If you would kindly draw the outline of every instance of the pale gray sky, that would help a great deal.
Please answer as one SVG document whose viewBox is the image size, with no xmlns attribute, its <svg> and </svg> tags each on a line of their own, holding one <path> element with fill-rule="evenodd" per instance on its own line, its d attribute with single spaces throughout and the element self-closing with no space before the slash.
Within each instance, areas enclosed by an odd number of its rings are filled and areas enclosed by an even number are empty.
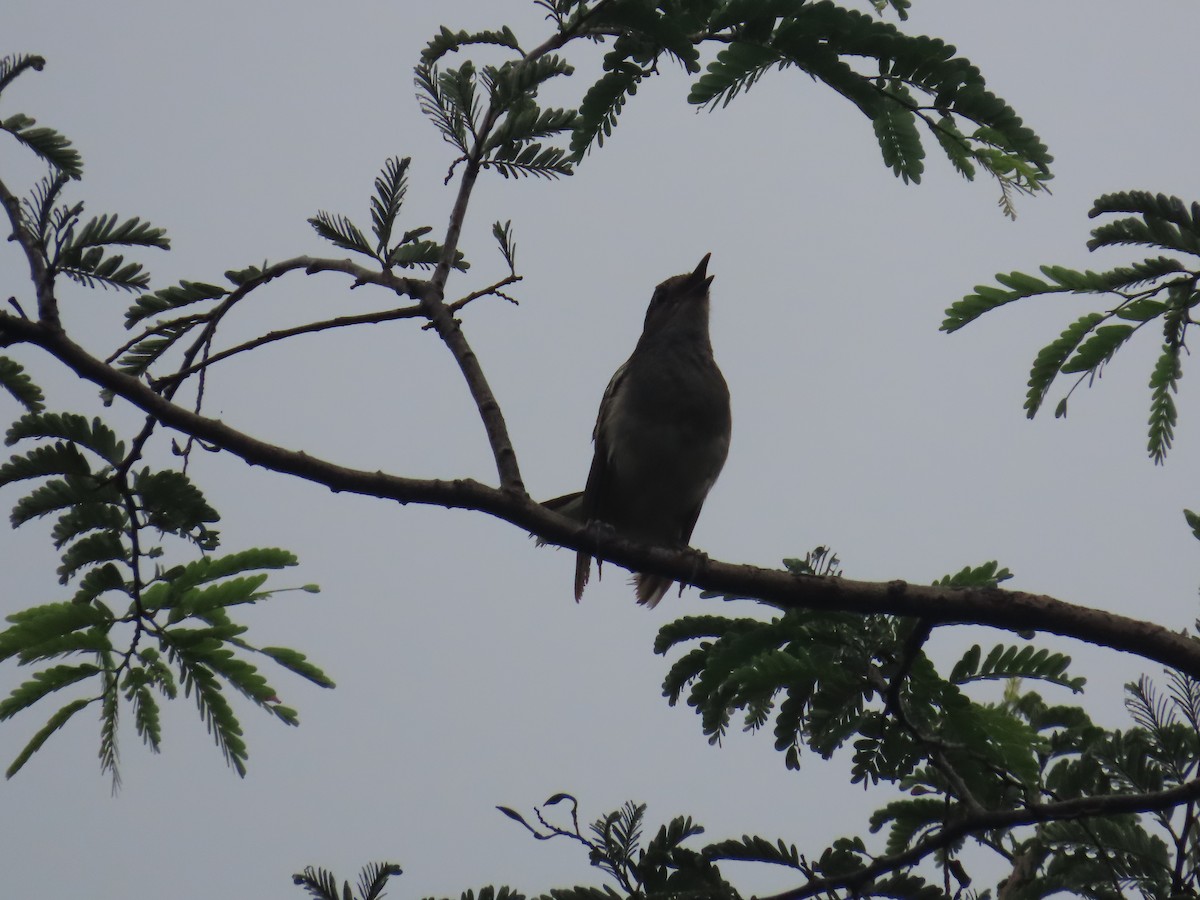
<svg viewBox="0 0 1200 900">
<path fill-rule="evenodd" d="M 931 147 L 925 184 L 905 187 L 882 165 L 869 123 L 845 101 L 794 72 L 773 74 L 723 112 L 698 114 L 684 103 L 688 81 L 674 72 L 638 92 L 609 143 L 562 183 L 481 180 L 462 245 L 475 267 L 450 285 L 462 295 L 504 274 L 488 231 L 496 218 L 514 220 L 521 306 L 481 300 L 463 320 L 503 407 L 531 490 L 548 497 L 583 485 L 591 426 L 606 379 L 631 350 L 653 285 L 713 252 L 713 344 L 734 396 L 733 450 L 693 537 L 714 558 L 768 565 L 828 542 L 854 578 L 924 580 L 996 557 L 1018 575 L 1011 585 L 1184 628 L 1196 618 L 1197 550 L 1179 511 L 1193 505 L 1200 432 L 1185 371 L 1177 446 L 1165 469 L 1151 466 L 1143 450 L 1153 338 L 1124 349 L 1098 388 L 1073 400 L 1070 419 L 1026 421 L 1021 407 L 1029 361 L 1090 302 L 1064 297 L 1007 309 L 950 338 L 936 331 L 945 307 L 996 272 L 1053 263 L 1100 269 L 1128 257 L 1088 258 L 1086 210 L 1101 192 L 1138 188 L 1200 198 L 1195 156 L 1200 126 L 1186 98 L 1199 75 L 1200 7 L 1190 3 L 974 2 L 916 0 L 907 29 L 953 41 L 1049 145 L 1056 158 L 1053 195 L 1021 202 L 1016 224 L 999 215 L 993 183 L 964 184 Z M 558 790 L 576 792 L 589 819 L 630 799 L 648 801 L 653 824 L 687 812 L 720 837 L 754 833 L 791 840 L 813 854 L 839 834 L 862 833 L 878 796 L 847 785 L 844 763 L 807 759 L 802 773 L 786 773 L 769 734 L 736 735 L 721 748 L 707 746 L 695 716 L 659 697 L 666 662 L 649 652 L 657 628 L 682 612 L 723 610 L 689 592 L 650 611 L 637 608 L 619 570 L 571 602 L 572 554 L 537 549 L 522 532 L 480 516 L 340 496 L 215 455 L 199 455 L 192 472 L 222 514 L 225 549 L 276 545 L 296 550 L 303 566 L 280 583 L 320 582 L 323 595 L 289 594 L 249 613 L 252 640 L 303 649 L 340 683 L 332 693 L 271 672 L 283 699 L 302 713 L 298 731 L 241 706 L 252 759 L 246 780 L 229 773 L 187 701 L 166 710 L 161 758 L 124 734 L 124 790 L 114 799 L 98 771 L 96 723 L 76 719 L 0 791 L 0 870 L 12 897 L 298 898 L 288 876 L 311 862 L 352 878 L 363 862 L 390 858 L 406 868 L 390 896 L 456 895 L 469 886 L 506 883 L 530 892 L 599 879 L 573 845 L 536 842 L 492 807 L 527 809 Z M 364 221 L 372 179 L 386 156 L 413 156 L 405 225 L 443 228 L 453 192 L 441 183 L 452 153 L 417 110 L 410 69 L 435 28 L 513 27 L 530 46 L 547 33 L 532 2 L 339 3 L 4 0 L 0 52 L 39 52 L 49 65 L 9 89 L 0 116 L 23 111 L 71 136 L 85 156 L 85 180 L 74 192 L 92 211 L 139 215 L 169 230 L 174 250 L 146 255 L 158 286 L 303 253 L 343 256 L 318 240 L 304 220 L 320 208 Z M 495 479 L 482 430 L 450 356 L 431 333 L 400 323 L 286 342 L 213 370 L 208 411 L 260 437 L 349 464 L 407 475 Z M 387 307 L 389 298 L 330 276 L 279 281 L 230 321 L 229 343 L 285 324 Z M 45 524 L 1 535 L 3 612 L 63 597 Z M 126 295 L 64 290 L 67 322 L 99 352 L 118 341 Z M 1096 718 L 1121 723 L 1120 684 L 1143 667 L 1061 641 L 1076 655 Z M 22 352 L 55 408 L 94 409 L 94 394 Z M 50 710 L 29 712 L 0 727 L 0 758 L 7 764 Z M 0 147 L 4 177 L 18 187 L 41 172 L 8 143 Z M 25 292 L 23 262 L 10 244 L 0 245 L 4 295 Z M 1009 638 L 977 629 L 938 638 L 944 647 Z M 0 695 L 28 675 L 9 664 L 0 669 Z M 582 91 L 595 72 L 584 58 L 571 90 Z M 787 885 L 756 877 L 746 890 Z"/>
</svg>

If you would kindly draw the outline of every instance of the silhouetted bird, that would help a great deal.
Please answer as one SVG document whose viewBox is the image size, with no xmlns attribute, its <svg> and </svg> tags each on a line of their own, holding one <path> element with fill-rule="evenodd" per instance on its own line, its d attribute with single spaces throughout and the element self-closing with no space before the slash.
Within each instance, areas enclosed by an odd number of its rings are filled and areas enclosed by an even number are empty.
<svg viewBox="0 0 1200 900">
<path fill-rule="evenodd" d="M 718 477 L 727 456 L 732 428 L 728 387 L 714 359 L 709 334 L 711 276 L 706 275 L 709 253 L 691 273 L 673 276 L 656 287 L 646 313 L 643 332 L 630 358 L 615 372 L 604 393 L 593 435 L 594 455 L 584 492 L 549 500 L 548 506 L 583 522 L 601 522 L 630 537 L 671 545 L 687 546 L 706 496 Z M 638 602 L 653 608 L 673 583 L 668 577 L 638 573 L 634 577 Z M 590 575 L 591 554 L 581 550 L 576 558 L 575 597 L 578 602 Z"/>
</svg>

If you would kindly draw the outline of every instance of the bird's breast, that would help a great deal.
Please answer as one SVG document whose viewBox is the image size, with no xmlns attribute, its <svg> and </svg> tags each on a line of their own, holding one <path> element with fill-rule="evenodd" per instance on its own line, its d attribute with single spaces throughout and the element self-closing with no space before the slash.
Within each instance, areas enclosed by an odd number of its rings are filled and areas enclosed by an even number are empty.
<svg viewBox="0 0 1200 900">
<path fill-rule="evenodd" d="M 712 357 L 692 354 L 646 360 L 644 365 L 633 359 L 613 394 L 604 432 L 613 496 L 623 498 L 623 509 L 610 511 L 614 524 L 662 539 L 701 504 L 721 470 L 729 449 L 730 413 L 728 388 Z"/>
</svg>

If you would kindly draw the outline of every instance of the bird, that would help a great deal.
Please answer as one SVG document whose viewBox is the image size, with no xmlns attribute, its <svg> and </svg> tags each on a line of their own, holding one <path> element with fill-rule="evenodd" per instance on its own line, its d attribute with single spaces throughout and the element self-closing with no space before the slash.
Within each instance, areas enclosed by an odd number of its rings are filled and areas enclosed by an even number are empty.
<svg viewBox="0 0 1200 900">
<path fill-rule="evenodd" d="M 691 272 L 670 277 L 656 287 L 647 309 L 642 333 L 629 359 L 617 369 L 604 392 L 593 433 L 594 452 L 584 491 L 548 501 L 547 506 L 584 523 L 601 523 L 628 537 L 686 548 L 706 497 L 719 476 L 728 455 L 732 427 L 729 389 L 713 355 L 709 331 L 710 297 L 709 252 Z M 633 579 L 638 603 L 653 608 L 671 587 L 673 578 L 637 572 Z M 577 554 L 574 590 L 577 603 L 590 577 L 592 553 L 581 549 Z"/>
</svg>

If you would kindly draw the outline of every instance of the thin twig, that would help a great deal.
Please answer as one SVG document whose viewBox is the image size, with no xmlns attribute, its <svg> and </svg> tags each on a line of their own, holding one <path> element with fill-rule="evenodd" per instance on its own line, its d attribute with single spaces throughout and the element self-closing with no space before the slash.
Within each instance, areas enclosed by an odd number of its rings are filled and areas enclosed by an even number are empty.
<svg viewBox="0 0 1200 900">
<path fill-rule="evenodd" d="M 25 225 L 20 201 L 0 178 L 0 200 L 6 211 L 13 229 L 10 238 L 20 244 L 29 265 L 32 282 L 36 292 L 39 320 L 50 328 L 61 331 L 61 323 L 56 298 L 46 260 L 36 236 Z"/>
</svg>

